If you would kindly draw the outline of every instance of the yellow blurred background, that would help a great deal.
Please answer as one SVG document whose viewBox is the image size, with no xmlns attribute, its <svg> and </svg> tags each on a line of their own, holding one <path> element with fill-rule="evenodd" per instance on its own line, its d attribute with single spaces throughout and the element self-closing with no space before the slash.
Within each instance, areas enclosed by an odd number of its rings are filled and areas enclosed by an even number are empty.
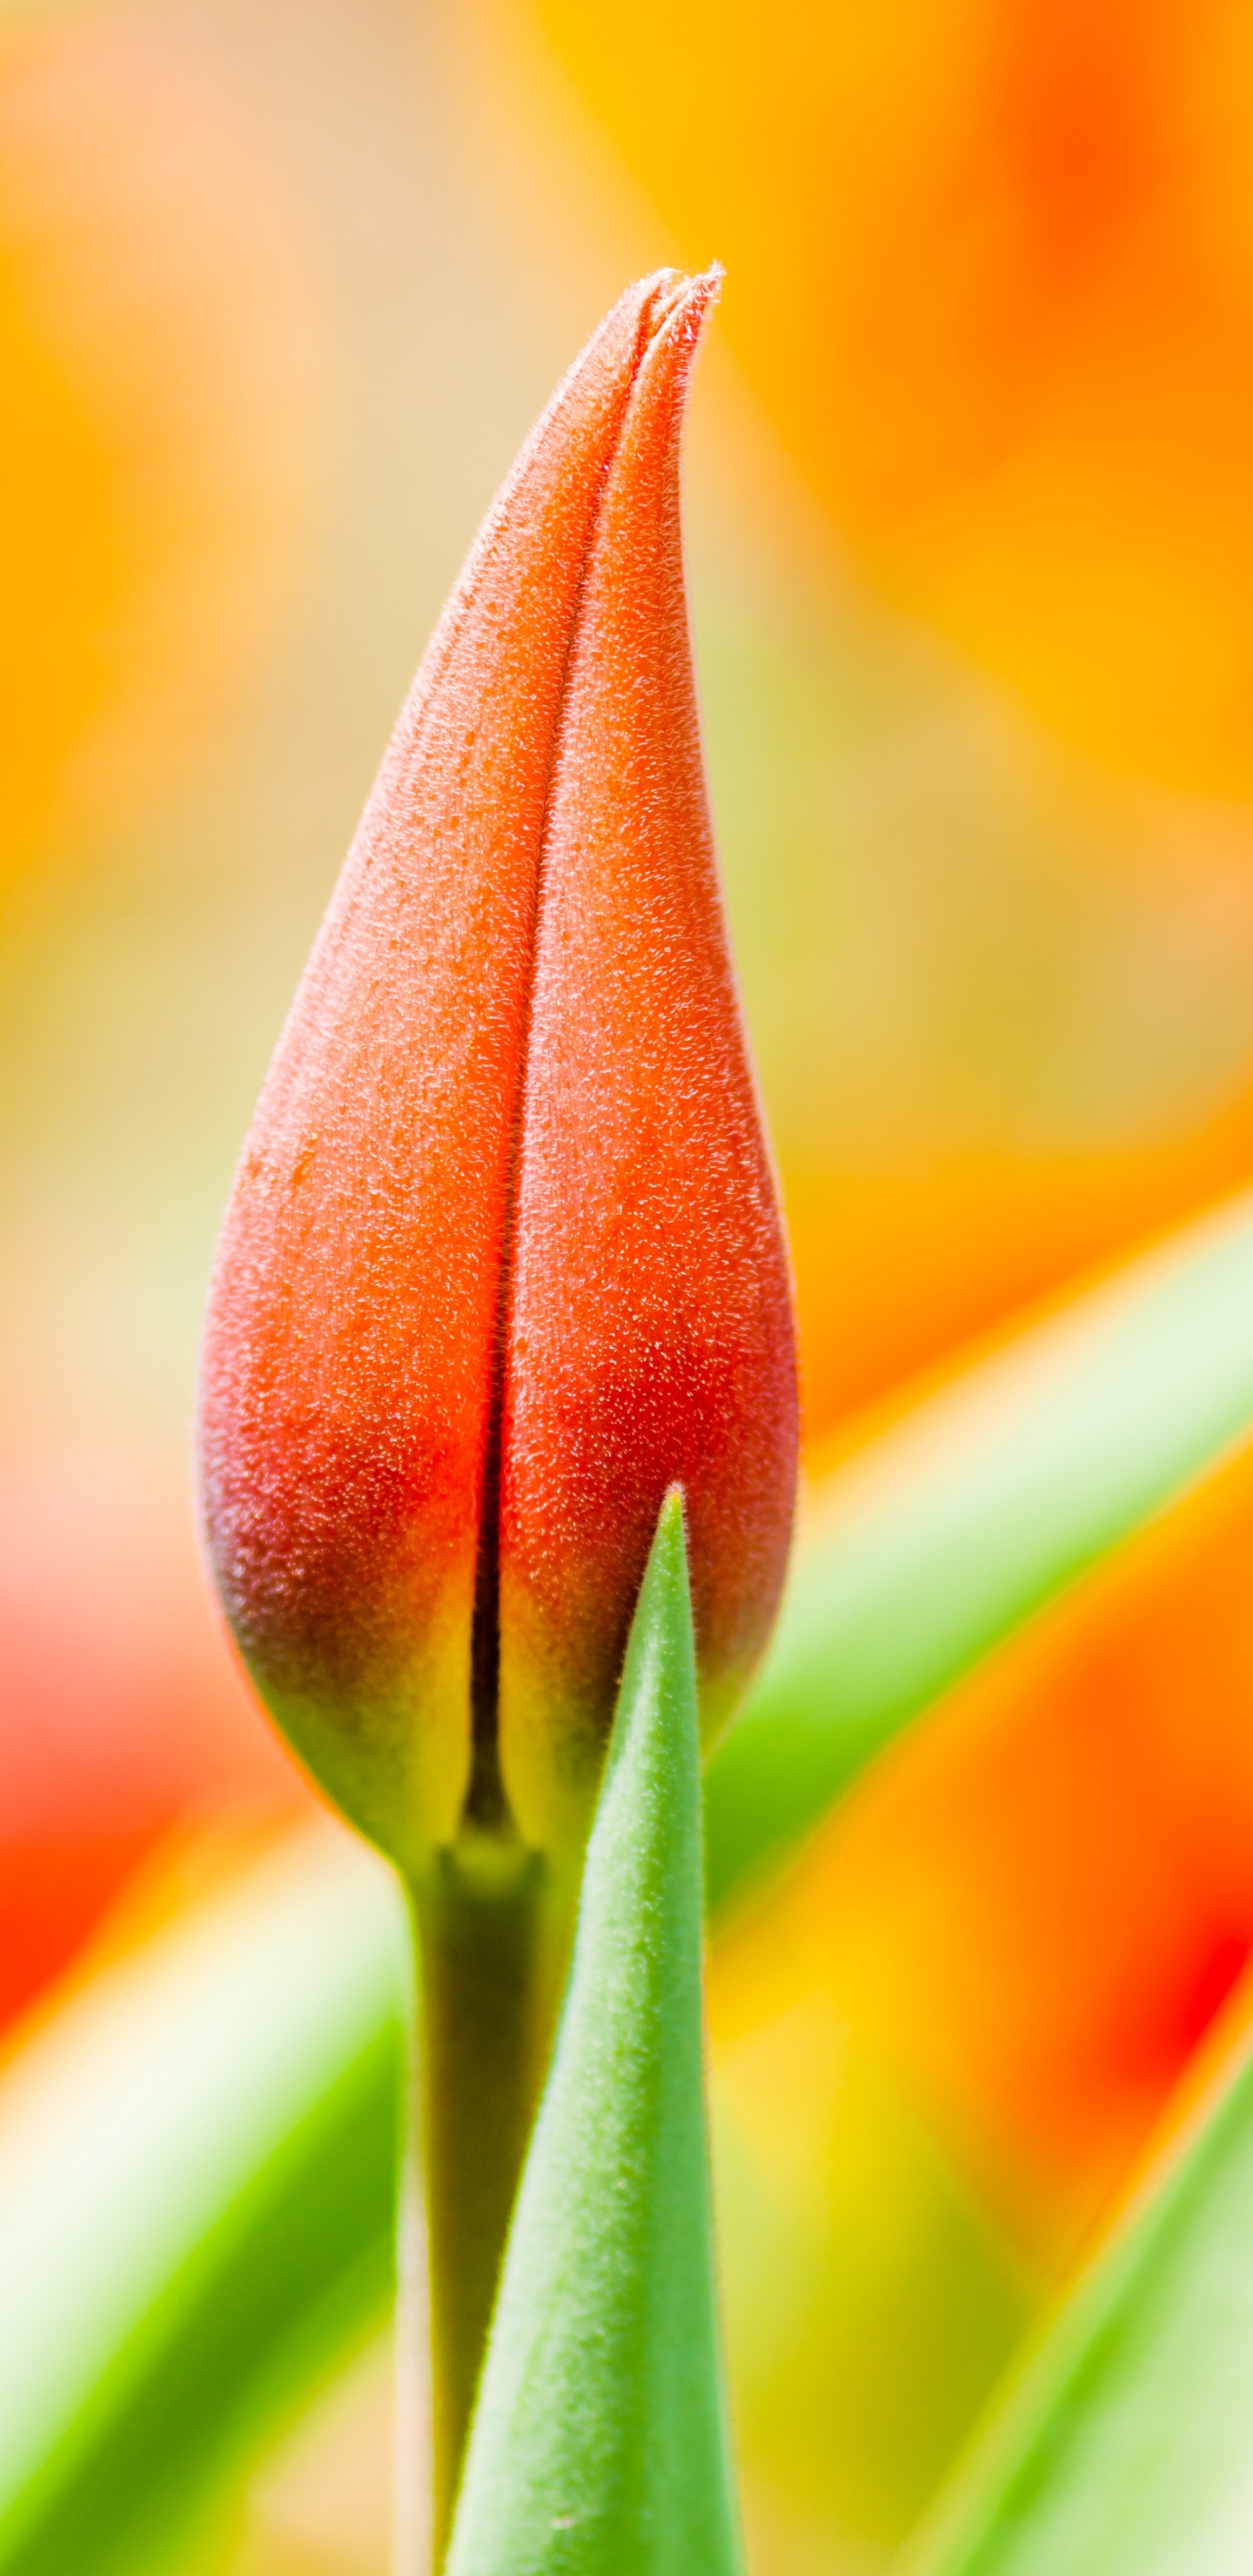
<svg viewBox="0 0 1253 2576">
<path fill-rule="evenodd" d="M 185 1452 L 198 1314 L 219 1211 L 253 1094 L 406 682 L 481 512 L 550 385 L 625 279 L 663 260 L 728 266 L 687 455 L 689 562 L 711 778 L 745 998 L 789 1209 L 814 1459 L 978 1343 L 1253 1172 L 1253 30 L 1234 0 L 905 0 L 894 8 L 667 0 L 7 0 L 0 16 L 0 1063 L 0 2007 L 16 2020 L 73 1965 L 133 1876 L 189 1818 L 282 1819 L 302 1796 L 222 1646 L 196 1564 Z M 1109 2203 L 1253 1938 L 1251 1479 L 1241 1464 L 1002 1656 L 872 1778 L 713 1960 L 714 2073 L 732 2344 L 757 2576 L 859 2576 L 905 2531 L 1027 2319 Z M 244 2509 L 234 2576 L 379 2576 L 385 2365 L 372 2355 L 268 2467 Z"/>
</svg>

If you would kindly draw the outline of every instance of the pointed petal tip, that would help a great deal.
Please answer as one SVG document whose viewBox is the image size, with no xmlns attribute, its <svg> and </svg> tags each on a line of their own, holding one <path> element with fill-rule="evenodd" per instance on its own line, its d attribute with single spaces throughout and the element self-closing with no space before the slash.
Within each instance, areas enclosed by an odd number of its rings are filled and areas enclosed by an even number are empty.
<svg viewBox="0 0 1253 2576">
<path fill-rule="evenodd" d="M 726 273 L 723 263 L 715 257 L 705 269 L 693 275 L 690 281 L 692 297 L 702 316 L 715 304 L 720 296 Z"/>
<path fill-rule="evenodd" d="M 695 275 L 675 270 L 659 272 L 654 296 L 642 306 L 643 327 L 637 349 L 635 380 L 637 386 L 651 376 L 670 380 L 678 397 L 680 413 L 709 316 L 720 291 L 723 272 L 716 263 L 710 269 Z"/>
<path fill-rule="evenodd" d="M 667 328 L 684 324 L 698 333 L 720 292 L 726 270 L 716 260 L 703 272 L 691 273 L 672 267 L 663 267 L 645 276 L 626 291 L 626 298 L 638 299 L 641 314 L 648 319 L 644 345 L 659 337 Z"/>
</svg>

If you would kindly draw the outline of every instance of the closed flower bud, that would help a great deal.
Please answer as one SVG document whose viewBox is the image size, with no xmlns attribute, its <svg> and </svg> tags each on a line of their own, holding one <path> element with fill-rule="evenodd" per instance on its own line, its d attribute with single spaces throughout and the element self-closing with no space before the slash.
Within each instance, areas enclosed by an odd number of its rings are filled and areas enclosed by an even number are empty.
<svg viewBox="0 0 1253 2576">
<path fill-rule="evenodd" d="M 665 1490 L 683 1486 L 705 1720 L 716 1726 L 759 1655 L 777 1606 L 790 1534 L 797 1448 L 794 1344 L 785 1256 L 727 955 L 704 786 L 682 576 L 677 454 L 687 378 L 713 283 L 662 272 L 625 295 L 559 388 L 486 520 L 406 704 L 282 1038 L 245 1149 L 219 1246 L 204 1345 L 201 1456 L 209 1545 L 228 1618 L 260 1691 L 313 1771 L 360 1826 L 408 1867 L 470 1820 L 555 1848 L 581 1831 L 610 1721 L 628 1627 Z"/>
</svg>

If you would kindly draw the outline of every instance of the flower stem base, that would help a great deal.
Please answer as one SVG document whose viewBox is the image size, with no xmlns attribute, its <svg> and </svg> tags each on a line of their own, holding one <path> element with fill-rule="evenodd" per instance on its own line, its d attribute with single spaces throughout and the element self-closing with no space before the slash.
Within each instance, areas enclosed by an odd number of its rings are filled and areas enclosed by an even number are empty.
<svg viewBox="0 0 1253 2576">
<path fill-rule="evenodd" d="M 428 2233 L 433 2437 L 432 2506 L 435 2566 L 442 2562 L 513 2203 L 551 2040 L 571 1899 L 544 1856 L 514 1841 L 473 1833 L 436 1852 L 409 1888 L 419 1969 L 419 2068 L 417 2114 Z"/>
</svg>

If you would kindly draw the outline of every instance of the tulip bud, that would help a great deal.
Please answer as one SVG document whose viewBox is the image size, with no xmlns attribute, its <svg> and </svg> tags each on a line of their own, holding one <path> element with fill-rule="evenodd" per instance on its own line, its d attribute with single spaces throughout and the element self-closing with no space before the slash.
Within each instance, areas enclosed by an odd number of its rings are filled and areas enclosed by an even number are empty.
<svg viewBox="0 0 1253 2576">
<path fill-rule="evenodd" d="M 727 956 L 704 787 L 682 577 L 677 455 L 686 381 L 714 282 L 663 272 L 624 295 L 558 390 L 488 516 L 407 701 L 276 1054 L 241 1162 L 219 1247 L 204 1347 L 201 1452 L 209 1544 L 226 1612 L 258 1688 L 310 1767 L 355 1821 L 407 1867 L 470 1819 L 554 1848 L 581 1831 L 607 1732 L 632 1613 L 664 1491 L 684 1487 L 705 1722 L 724 1715 L 766 1640 L 784 1573 L 795 1485 L 796 1371 L 785 1256 Z"/>
</svg>

